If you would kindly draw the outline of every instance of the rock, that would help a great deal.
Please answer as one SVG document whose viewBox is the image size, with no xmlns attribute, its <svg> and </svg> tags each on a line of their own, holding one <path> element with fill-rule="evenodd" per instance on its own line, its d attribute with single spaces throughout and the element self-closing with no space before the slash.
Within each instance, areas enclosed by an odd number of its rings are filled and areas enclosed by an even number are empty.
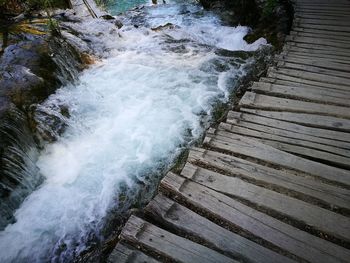
<svg viewBox="0 0 350 263">
<path fill-rule="evenodd" d="M 117 27 L 119 29 L 123 27 L 123 23 L 119 20 L 116 19 L 114 23 Z"/>
<path fill-rule="evenodd" d="M 95 58 L 82 54 L 70 44 L 61 36 L 57 37 L 50 34 L 33 34 L 23 31 L 9 34 L 8 45 L 0 56 L 0 188 L 0 231 L 9 223 L 14 221 L 13 213 L 30 193 L 42 182 L 42 178 L 35 164 L 41 144 L 41 140 L 55 140 L 54 134 L 62 132 L 65 128 L 63 121 L 48 117 L 52 120 L 47 125 L 47 130 L 43 129 L 38 130 L 38 124 L 35 113 L 36 105 L 43 101 L 61 85 L 71 81 L 85 63 L 93 63 Z M 69 110 L 62 108 L 62 116 L 69 116 Z"/>
<path fill-rule="evenodd" d="M 166 23 L 168 24 L 163 25 L 153 28 L 150 29 L 157 32 L 165 29 L 172 29 L 179 28 L 179 27 L 171 23 Z"/>
<path fill-rule="evenodd" d="M 116 19 L 112 16 L 108 14 L 104 14 L 106 15 L 103 15 L 100 17 L 106 20 L 112 20 Z"/>
<path fill-rule="evenodd" d="M 80 56 L 82 61 L 84 65 L 92 65 L 92 64 L 96 63 L 97 60 L 98 59 L 93 56 L 87 53 L 81 53 L 81 55 Z"/>
<path fill-rule="evenodd" d="M 222 0 L 199 0 L 205 9 L 209 9 L 218 14 L 225 23 L 231 26 L 235 26 L 240 24 L 251 27 L 253 30 L 244 38 L 247 42 L 251 43 L 263 36 L 271 44 L 278 49 L 282 48 L 285 36 L 289 31 L 291 26 L 293 14 L 293 10 L 292 6 L 288 0 L 270 1 L 272 0 L 246 0 L 242 1 Z"/>
</svg>

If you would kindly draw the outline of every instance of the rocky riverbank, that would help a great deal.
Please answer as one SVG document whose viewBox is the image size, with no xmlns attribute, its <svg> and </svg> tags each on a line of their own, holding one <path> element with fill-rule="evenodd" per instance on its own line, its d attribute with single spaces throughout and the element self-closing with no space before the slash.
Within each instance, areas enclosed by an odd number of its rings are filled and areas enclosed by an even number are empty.
<svg viewBox="0 0 350 263">
<path fill-rule="evenodd" d="M 289 32 L 292 24 L 293 16 L 293 7 L 289 0 L 246 0 L 242 1 L 220 0 L 216 0 L 212 1 L 208 0 L 200 0 L 200 1 L 204 7 L 218 13 L 224 20 L 228 24 L 232 26 L 240 24 L 249 26 L 253 29 L 245 38 L 246 41 L 250 43 L 261 37 L 263 37 L 269 41 L 277 50 L 281 49 L 284 42 L 285 37 Z"/>
<path fill-rule="evenodd" d="M 38 116 L 45 118 L 45 112 L 41 113 L 36 106 L 47 99 L 59 87 L 73 81 L 80 71 L 100 57 L 109 46 L 104 43 L 97 43 L 102 39 L 101 34 L 111 34 L 118 37 L 117 27 L 122 26 L 111 17 L 109 25 L 103 25 L 88 36 L 83 31 L 90 28 L 89 22 L 74 15 L 72 10 L 65 11 L 57 10 L 52 12 L 50 17 L 46 16 L 46 12 L 16 13 L 17 17 L 9 20 L 10 15 L 6 13 L 6 27 L 2 29 L 3 53 L 0 58 L 0 99 L 1 103 L 0 114 L 1 127 L 0 156 L 0 185 L 1 211 L 6 211 L 0 221 L 0 229 L 13 220 L 12 214 L 28 194 L 34 190 L 43 180 L 36 166 L 37 154 L 45 141 L 54 141 L 59 134 L 63 132 L 65 125 L 60 119 L 50 115 L 49 121 L 43 121 L 48 127 L 39 126 L 37 120 Z M 283 31 L 287 26 L 287 21 L 271 20 L 271 25 L 262 18 L 265 9 L 256 2 L 248 2 L 247 6 L 241 7 L 233 5 L 230 1 L 214 1 L 209 4 L 203 3 L 205 7 L 214 10 L 222 16 L 228 25 L 245 24 L 249 25 L 254 29 L 247 38 L 254 40 L 261 36 L 265 37 L 278 47 L 283 39 Z M 249 81 L 253 77 L 262 73 L 267 61 L 263 61 L 258 66 L 255 72 L 248 76 L 245 81 Z M 100 251 L 86 254 L 85 262 L 89 258 L 92 262 L 100 258 Z M 59 110 L 61 115 L 69 117 L 69 110 L 63 107 Z M 272 12 L 282 14 L 277 7 L 273 7 Z M 108 243 L 102 247 L 107 250 L 112 246 Z M 264 28 L 264 23 L 269 29 Z"/>
<path fill-rule="evenodd" d="M 99 55 L 99 51 L 93 50 L 90 39 L 84 39 L 83 32 L 79 31 L 81 26 L 85 21 L 75 15 L 72 10 L 62 10 L 58 9 L 50 10 L 50 17 L 46 11 L 35 11 L 27 12 L 25 7 L 13 3 L 13 5 L 3 9 L 1 14 L 0 41 L 1 50 L 0 55 L 0 181 L 0 208 L 2 212 L 0 218 L 0 230 L 4 228 L 8 223 L 13 222 L 13 213 L 19 206 L 28 194 L 41 184 L 43 177 L 39 174 L 35 163 L 39 151 L 45 142 L 52 142 L 64 129 L 64 124 L 52 115 L 46 127 L 39 127 L 37 120 L 47 113 L 42 113 L 37 109 L 37 105 L 44 101 L 60 87 L 75 80 L 79 72 L 95 61 Z M 62 108 L 62 114 L 69 114 L 67 110 Z M 112 29 L 117 27 L 112 23 L 108 23 Z M 96 36 L 100 32 L 94 32 Z"/>
</svg>

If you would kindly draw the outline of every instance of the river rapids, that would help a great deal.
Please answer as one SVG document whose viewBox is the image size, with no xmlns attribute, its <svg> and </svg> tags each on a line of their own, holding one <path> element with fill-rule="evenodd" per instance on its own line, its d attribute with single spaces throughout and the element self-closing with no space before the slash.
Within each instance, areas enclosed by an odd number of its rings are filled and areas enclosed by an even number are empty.
<svg viewBox="0 0 350 263">
<path fill-rule="evenodd" d="M 42 130 L 49 130 L 57 139 L 52 143 L 47 143 L 38 158 L 37 166 L 45 179 L 39 188 L 30 194 L 15 212 L 15 221 L 0 232 L 0 262 L 71 262 L 97 240 L 103 239 L 101 234 L 111 213 L 120 213 L 136 203 L 145 200 L 151 196 L 160 178 L 171 166 L 182 151 L 201 136 L 210 121 L 213 110 L 218 103 L 227 101 L 239 80 L 247 73 L 254 62 L 253 57 L 243 58 L 235 55 L 234 51 L 255 51 L 267 42 L 263 38 L 250 45 L 243 40 L 249 29 L 243 26 L 231 27 L 223 25 L 219 17 L 203 9 L 196 3 L 174 1 L 164 4 L 151 6 L 147 1 L 144 7 L 135 9 L 118 16 L 125 25 L 119 30 L 109 23 L 99 19 L 86 21 L 79 25 L 102 59 L 79 75 L 77 81 L 59 89 L 37 108 L 36 117 Z M 52 126 L 52 120 L 58 120 L 63 131 L 59 133 Z M 111 6 L 110 11 L 116 13 L 115 6 Z"/>
</svg>

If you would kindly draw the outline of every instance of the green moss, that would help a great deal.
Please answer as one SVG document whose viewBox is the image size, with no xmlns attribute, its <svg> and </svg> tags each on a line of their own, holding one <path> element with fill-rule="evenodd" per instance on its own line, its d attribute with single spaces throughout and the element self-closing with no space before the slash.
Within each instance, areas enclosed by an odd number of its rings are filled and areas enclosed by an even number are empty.
<svg viewBox="0 0 350 263">
<path fill-rule="evenodd" d="M 36 9 L 55 8 L 64 8 L 68 7 L 67 2 L 66 0 L 26 0 L 26 3 L 32 8 Z"/>
<path fill-rule="evenodd" d="M 267 0 L 264 6 L 262 15 L 264 16 L 262 17 L 268 17 L 272 15 L 274 10 L 278 4 L 278 0 Z"/>
<path fill-rule="evenodd" d="M 17 0 L 0 0 L 0 6 L 1 8 L 5 8 L 7 7 L 9 9 L 14 8 L 18 6 L 23 6 L 30 9 L 43 9 L 47 7 L 62 8 L 67 8 L 68 6 L 68 1 L 66 0 L 23 0 L 25 1 Z"/>
</svg>

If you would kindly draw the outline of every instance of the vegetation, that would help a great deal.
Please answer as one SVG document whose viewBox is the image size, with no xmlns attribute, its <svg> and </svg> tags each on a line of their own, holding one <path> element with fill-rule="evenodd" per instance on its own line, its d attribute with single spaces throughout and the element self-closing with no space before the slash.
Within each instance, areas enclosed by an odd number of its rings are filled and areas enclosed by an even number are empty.
<svg viewBox="0 0 350 263">
<path fill-rule="evenodd" d="M 0 15 L 3 14 L 18 14 L 24 12 L 30 12 L 34 10 L 37 10 L 49 8 L 64 8 L 68 7 L 68 0 L 0 0 Z"/>
<path fill-rule="evenodd" d="M 267 17 L 273 14 L 274 10 L 277 6 L 278 4 L 278 0 L 267 0 L 264 6 L 262 15 L 264 16 L 262 17 Z"/>
</svg>

